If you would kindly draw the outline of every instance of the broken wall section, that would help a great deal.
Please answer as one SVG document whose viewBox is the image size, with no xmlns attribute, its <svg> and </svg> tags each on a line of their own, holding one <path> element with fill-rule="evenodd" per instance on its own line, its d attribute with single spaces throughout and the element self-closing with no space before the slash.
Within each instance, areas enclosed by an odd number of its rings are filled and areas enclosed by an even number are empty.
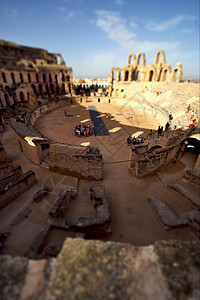
<svg viewBox="0 0 200 300">
<path fill-rule="evenodd" d="M 94 147 L 75 146 L 67 144 L 55 143 L 51 144 L 49 154 L 49 170 L 52 171 L 70 176 L 76 177 L 80 179 L 91 180 L 102 180 L 103 175 L 102 174 L 102 156 L 98 148 Z"/>
</svg>

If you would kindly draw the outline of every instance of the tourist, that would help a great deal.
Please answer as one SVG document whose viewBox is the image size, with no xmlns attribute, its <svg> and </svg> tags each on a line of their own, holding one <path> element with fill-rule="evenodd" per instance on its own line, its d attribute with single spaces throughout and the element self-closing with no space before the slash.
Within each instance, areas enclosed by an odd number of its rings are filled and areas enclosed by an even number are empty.
<svg viewBox="0 0 200 300">
<path fill-rule="evenodd" d="M 127 145 L 129 146 L 132 141 L 132 136 L 130 134 L 129 137 L 127 139 Z"/>
<path fill-rule="evenodd" d="M 149 134 L 149 140 L 151 140 L 153 136 L 153 132 L 152 129 L 150 129 Z"/>
<path fill-rule="evenodd" d="M 194 110 L 192 110 L 190 117 L 191 120 L 194 120 Z"/>
<path fill-rule="evenodd" d="M 193 125 L 197 124 L 197 122 L 195 118 L 193 121 L 189 126 L 190 127 L 195 126 Z"/>
<path fill-rule="evenodd" d="M 169 130 L 170 125 L 168 121 L 165 126 L 165 132 L 166 134 Z"/>
<path fill-rule="evenodd" d="M 161 126 L 158 126 L 157 133 L 158 133 L 158 137 L 160 137 L 162 132 Z"/>
</svg>

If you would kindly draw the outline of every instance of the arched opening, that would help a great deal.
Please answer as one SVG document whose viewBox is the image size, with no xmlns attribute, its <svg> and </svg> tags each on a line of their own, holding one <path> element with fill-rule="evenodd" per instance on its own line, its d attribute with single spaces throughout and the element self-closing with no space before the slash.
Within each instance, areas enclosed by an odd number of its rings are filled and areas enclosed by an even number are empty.
<svg viewBox="0 0 200 300">
<path fill-rule="evenodd" d="M 46 86 L 46 94 L 49 95 L 49 88 L 47 83 Z"/>
<path fill-rule="evenodd" d="M 126 70 L 125 75 L 124 81 L 128 81 L 129 73 L 129 71 L 127 71 Z"/>
<path fill-rule="evenodd" d="M 186 138 L 182 143 L 180 147 L 179 153 L 177 155 L 178 158 L 180 158 L 180 161 L 184 163 L 189 169 L 193 169 L 196 163 L 200 153 L 200 142 L 199 140 L 195 138 L 189 137 L 190 138 Z"/>
<path fill-rule="evenodd" d="M 168 74 L 168 70 L 164 70 L 164 76 L 163 81 L 166 81 L 167 79 Z"/>
<path fill-rule="evenodd" d="M 60 56 L 57 55 L 56 57 L 57 63 L 58 64 L 60 65 L 61 64 L 61 60 Z"/>
<path fill-rule="evenodd" d="M 24 94 L 21 90 L 20 93 L 21 94 L 19 94 L 21 102 L 25 102 L 25 99 Z"/>
<path fill-rule="evenodd" d="M 162 53 L 158 52 L 157 59 L 157 64 L 159 64 L 161 59 L 161 54 Z"/>
<path fill-rule="evenodd" d="M 27 74 L 28 80 L 28 82 L 31 83 L 31 77 L 29 73 Z"/>
<path fill-rule="evenodd" d="M 23 75 L 24 74 L 20 73 L 20 77 L 21 83 L 25 82 L 23 80 Z"/>
<path fill-rule="evenodd" d="M 176 68 L 173 72 L 173 81 L 176 82 L 178 77 L 178 70 Z"/>
<path fill-rule="evenodd" d="M 13 72 L 12 71 L 11 76 L 13 84 L 17 83 L 15 81 L 15 77 Z"/>
<path fill-rule="evenodd" d="M 133 64 L 134 60 L 134 56 L 132 55 L 130 55 L 129 60 L 129 64 Z"/>
<path fill-rule="evenodd" d="M 162 72 L 162 70 L 160 70 L 158 77 L 158 81 L 160 81 Z"/>
<path fill-rule="evenodd" d="M 4 99 L 7 107 L 8 107 L 12 104 L 10 104 L 10 99 L 8 94 L 6 92 L 4 95 Z"/>
<path fill-rule="evenodd" d="M 43 82 L 46 83 L 46 74 L 43 74 Z"/>
<path fill-rule="evenodd" d="M 37 72 L 36 74 L 36 81 L 38 84 L 39 81 L 39 77 Z"/>
<path fill-rule="evenodd" d="M 98 98 L 98 102 L 100 103 L 100 98 Z"/>
<path fill-rule="evenodd" d="M 52 77 L 50 73 L 49 76 L 49 82 L 52 82 Z"/>
<path fill-rule="evenodd" d="M 60 92 L 58 84 L 56 87 L 56 91 L 57 95 L 60 95 Z"/>
<path fill-rule="evenodd" d="M 149 81 L 152 81 L 153 77 L 153 71 L 152 69 L 149 73 Z"/>
<path fill-rule="evenodd" d="M 111 103 L 111 101 L 112 100 L 108 99 L 108 103 Z"/>
<path fill-rule="evenodd" d="M 37 96 L 37 92 L 36 87 L 33 83 L 31 86 L 35 95 Z"/>
<path fill-rule="evenodd" d="M 3 82 L 6 83 L 7 82 L 5 73 L 3 71 L 2 74 Z"/>
<path fill-rule="evenodd" d="M 40 95 L 43 97 L 43 89 L 41 84 L 39 84 L 38 87 Z"/>
<path fill-rule="evenodd" d="M 70 76 L 68 74 L 66 77 L 66 81 L 69 82 L 70 82 Z"/>
<path fill-rule="evenodd" d="M 62 90 L 64 94 L 66 93 L 65 86 L 64 82 L 62 85 Z"/>
<path fill-rule="evenodd" d="M 131 81 L 134 81 L 135 79 L 135 71 L 133 69 L 131 76 Z"/>
<path fill-rule="evenodd" d="M 53 94 L 54 92 L 54 86 L 51 82 L 50 87 L 50 89 Z"/>
<path fill-rule="evenodd" d="M 140 81 L 140 71 L 138 71 L 137 74 L 137 81 Z"/>
<path fill-rule="evenodd" d="M 63 71 L 60 72 L 61 81 L 64 82 L 65 82 L 65 77 Z"/>
<path fill-rule="evenodd" d="M 55 81 L 57 85 L 58 83 L 58 81 L 57 74 L 55 74 Z"/>
</svg>

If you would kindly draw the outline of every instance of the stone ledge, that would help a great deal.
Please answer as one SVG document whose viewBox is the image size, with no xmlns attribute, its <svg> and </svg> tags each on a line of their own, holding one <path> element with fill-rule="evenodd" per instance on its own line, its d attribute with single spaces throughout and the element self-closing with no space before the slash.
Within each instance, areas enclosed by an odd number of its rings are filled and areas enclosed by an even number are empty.
<svg viewBox="0 0 200 300">
<path fill-rule="evenodd" d="M 130 244 L 122 243 L 94 241 L 89 241 L 78 238 L 74 239 L 67 238 L 60 253 L 56 259 L 44 260 L 29 260 L 23 257 L 13 257 L 6 255 L 0 256 L 0 294 L 2 300 L 24 299 L 39 300 L 55 300 L 62 299 L 69 300 L 90 299 L 101 300 L 99 299 L 136 300 L 150 299 L 157 300 L 177 300 L 175 299 L 187 300 L 191 299 L 198 300 L 200 296 L 200 285 L 199 281 L 200 271 L 200 242 L 162 241 L 157 242 L 153 245 L 142 247 L 135 247 Z"/>
</svg>

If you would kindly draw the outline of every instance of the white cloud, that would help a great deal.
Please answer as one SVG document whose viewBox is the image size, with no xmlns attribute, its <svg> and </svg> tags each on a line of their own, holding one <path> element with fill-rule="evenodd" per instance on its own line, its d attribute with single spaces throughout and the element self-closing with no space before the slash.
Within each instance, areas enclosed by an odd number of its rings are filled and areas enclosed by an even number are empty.
<svg viewBox="0 0 200 300">
<path fill-rule="evenodd" d="M 100 10 L 96 12 L 97 16 L 96 25 L 106 33 L 110 39 L 116 42 L 121 45 L 124 45 L 128 43 L 132 42 L 133 38 L 136 37 L 136 33 L 129 31 L 126 27 L 126 21 L 122 18 L 121 17 L 119 13 L 102 10 Z"/>
<path fill-rule="evenodd" d="M 156 42 L 145 40 L 147 41 L 138 41 L 135 39 L 137 35 L 136 33 L 126 27 L 126 21 L 121 17 L 119 13 L 102 10 L 96 12 L 97 16 L 97 20 L 95 20 L 96 24 L 103 32 L 107 34 L 108 38 L 115 42 L 120 46 L 121 50 L 134 51 L 135 53 L 151 51 L 154 52 L 160 49 L 164 49 L 168 50 L 171 49 L 175 49 L 179 46 L 179 42 Z M 136 28 L 137 24 L 133 22 L 131 27 Z"/>
<path fill-rule="evenodd" d="M 193 30 L 188 28 L 184 28 L 181 32 L 187 34 L 189 34 L 193 32 Z"/>
<path fill-rule="evenodd" d="M 187 16 L 179 15 L 175 17 L 165 21 L 161 22 L 162 23 L 149 22 L 146 27 L 148 30 L 153 31 L 161 32 L 172 28 L 181 23 L 181 22 L 188 21 L 195 21 L 196 19 L 196 17 L 194 16 Z"/>
</svg>

